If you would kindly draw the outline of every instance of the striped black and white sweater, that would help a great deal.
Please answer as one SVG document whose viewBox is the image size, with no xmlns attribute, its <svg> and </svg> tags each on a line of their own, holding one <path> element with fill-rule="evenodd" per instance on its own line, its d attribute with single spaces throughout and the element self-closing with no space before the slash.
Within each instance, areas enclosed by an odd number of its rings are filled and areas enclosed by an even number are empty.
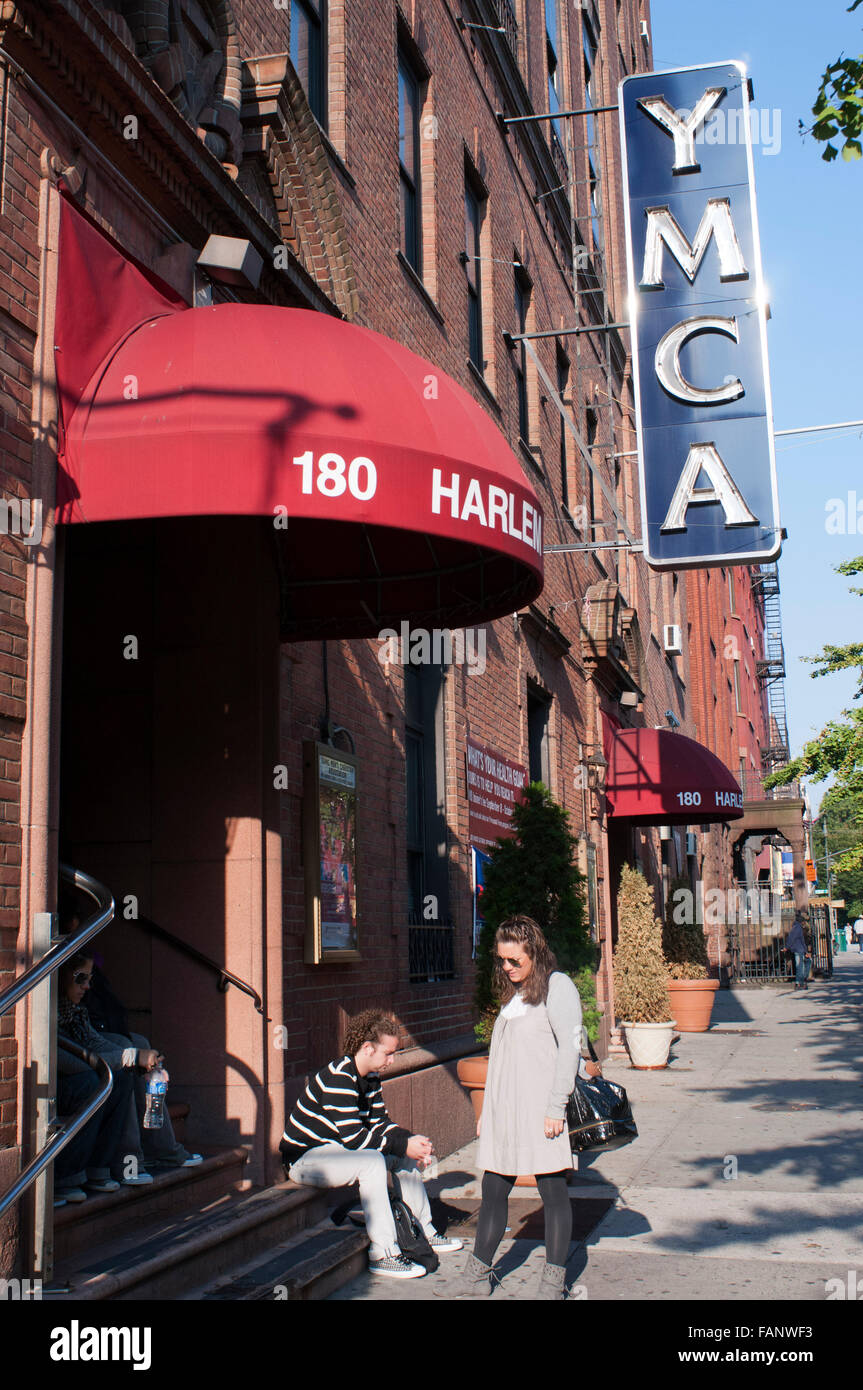
<svg viewBox="0 0 863 1390">
<path fill-rule="evenodd" d="M 411 1132 L 394 1125 L 383 1104 L 380 1077 L 374 1072 L 363 1078 L 358 1074 L 353 1056 L 346 1055 L 326 1066 L 310 1079 L 288 1118 L 280 1149 L 284 1164 L 288 1167 L 310 1149 L 325 1144 L 337 1144 L 350 1149 L 373 1149 L 398 1156 L 405 1155 Z"/>
</svg>

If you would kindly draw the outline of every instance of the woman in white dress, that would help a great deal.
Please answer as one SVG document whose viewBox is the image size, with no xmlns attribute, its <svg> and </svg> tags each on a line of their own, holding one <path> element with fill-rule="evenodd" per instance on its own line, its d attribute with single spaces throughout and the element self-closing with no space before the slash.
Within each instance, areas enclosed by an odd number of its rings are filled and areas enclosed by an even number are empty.
<svg viewBox="0 0 863 1390">
<path fill-rule="evenodd" d="M 518 1174 L 534 1174 L 544 1205 L 546 1261 L 535 1298 L 559 1300 L 564 1298 L 565 1265 L 570 1242 L 572 1215 L 566 1180 L 573 1161 L 565 1124 L 566 1105 L 577 1075 L 598 1075 L 599 1065 L 581 1060 L 582 1012 L 577 988 L 569 977 L 556 970 L 556 960 L 537 922 L 519 914 L 500 925 L 495 936 L 494 987 L 502 1006 L 493 1030 L 483 1108 L 478 1128 L 477 1168 L 483 1170 L 482 1197 L 475 1246 L 456 1296 L 476 1296 L 492 1292 L 495 1280 L 491 1264 L 506 1227 L 509 1194 Z"/>
</svg>

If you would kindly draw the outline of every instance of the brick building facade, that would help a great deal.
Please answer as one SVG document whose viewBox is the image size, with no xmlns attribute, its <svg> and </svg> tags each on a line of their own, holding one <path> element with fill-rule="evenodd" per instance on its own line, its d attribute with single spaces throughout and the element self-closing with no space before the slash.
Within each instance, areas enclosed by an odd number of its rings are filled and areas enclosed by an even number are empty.
<svg viewBox="0 0 863 1390">
<path fill-rule="evenodd" d="M 388 1091 L 396 1118 L 451 1148 L 468 1136 L 471 1113 L 453 1078 L 454 1058 L 473 1048 L 472 873 L 466 754 L 468 738 L 542 778 L 567 811 L 590 884 L 606 1048 L 614 1026 L 611 964 L 616 880 L 622 861 L 636 859 L 660 889 L 664 871 L 693 867 L 684 830 L 674 829 L 674 863 L 654 827 L 610 831 L 601 793 L 584 774 L 603 741 L 603 714 L 650 728 L 669 722 L 723 755 L 719 731 L 756 766 L 764 712 L 746 668 L 761 637 L 756 608 L 733 611 L 726 579 L 654 574 L 626 544 L 639 530 L 632 391 L 626 339 L 611 325 L 627 318 L 620 165 L 613 105 L 621 77 L 652 66 L 646 0 L 544 1 L 322 0 L 90 4 L 90 0 L 5 0 L 0 11 L 0 328 L 3 370 L 0 429 L 6 496 L 43 500 L 43 544 L 0 536 L 0 690 L 4 769 L 0 989 L 33 954 L 34 915 L 55 909 L 58 856 L 111 886 L 119 913 L 98 947 L 137 1024 L 171 1057 L 198 1144 L 244 1144 L 253 1182 L 271 1181 L 282 1118 L 310 1067 L 337 1052 L 346 1017 L 374 1002 L 397 1016 L 403 1049 Z M 201 515 L 53 527 L 58 426 L 52 353 L 60 184 L 121 249 L 196 305 L 229 301 L 317 309 L 394 338 L 460 384 L 502 432 L 544 512 L 543 544 L 586 548 L 546 554 L 544 591 L 536 601 L 481 628 L 486 668 L 385 661 L 381 639 L 280 641 L 280 579 L 260 519 Z M 320 740 L 357 755 L 357 889 L 360 960 L 307 964 L 302 812 L 304 744 Z M 27 1084 L 40 1062 L 30 1051 L 32 1001 L 0 1023 L 0 1153 L 11 1173 L 34 1141 Z M 226 288 L 195 265 L 209 235 L 248 241 L 264 262 L 260 282 Z M 215 991 L 212 975 L 137 926 L 128 904 L 254 986 L 264 1003 L 257 1015 L 245 995 Z M 746 715 L 730 721 L 725 693 L 710 724 L 721 617 L 739 636 Z M 722 876 L 729 831 L 716 826 L 700 840 L 695 873 L 712 855 Z M 505 125 L 498 118 L 591 107 L 592 116 Z M 666 651 L 666 625 L 690 634 L 679 656 Z M 140 643 L 134 663 L 122 651 L 130 634 Z"/>
</svg>

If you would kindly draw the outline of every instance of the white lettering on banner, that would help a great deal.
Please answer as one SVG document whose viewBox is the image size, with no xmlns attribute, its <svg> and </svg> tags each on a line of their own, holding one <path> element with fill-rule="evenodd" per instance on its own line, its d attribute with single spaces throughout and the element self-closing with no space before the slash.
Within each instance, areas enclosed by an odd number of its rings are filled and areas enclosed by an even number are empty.
<svg viewBox="0 0 863 1390">
<path fill-rule="evenodd" d="M 742 793 L 736 793 L 729 791 L 715 790 L 714 795 L 716 808 L 730 808 L 743 809 L 743 798 Z M 685 791 L 676 794 L 680 806 L 697 807 L 702 805 L 702 793 L 698 791 Z"/>
<path fill-rule="evenodd" d="M 538 510 L 525 500 L 521 502 L 520 527 L 517 522 L 517 499 L 515 494 L 493 484 L 488 485 L 486 506 L 483 499 L 482 485 L 478 479 L 470 479 L 466 489 L 462 494 L 460 473 L 453 472 L 445 483 L 442 470 L 436 467 L 432 472 L 432 490 L 431 511 L 438 516 L 447 502 L 451 518 L 466 521 L 475 518 L 481 526 L 501 532 L 523 542 L 538 554 L 542 555 L 542 517 Z"/>
<path fill-rule="evenodd" d="M 347 491 L 357 500 L 365 501 L 374 496 L 377 488 L 377 468 L 372 460 L 362 456 L 352 459 L 349 468 L 342 456 L 333 452 L 323 452 L 317 459 L 317 477 L 314 476 L 314 455 L 311 449 L 293 459 L 293 464 L 302 468 L 302 492 L 307 495 L 312 493 L 316 484 L 318 492 L 327 497 L 339 497 Z M 347 467 L 347 479 L 345 473 Z"/>
<path fill-rule="evenodd" d="M 730 807 L 738 809 L 743 809 L 743 797 L 742 793 L 735 793 L 727 791 L 715 791 L 715 803 L 717 807 Z"/>
</svg>

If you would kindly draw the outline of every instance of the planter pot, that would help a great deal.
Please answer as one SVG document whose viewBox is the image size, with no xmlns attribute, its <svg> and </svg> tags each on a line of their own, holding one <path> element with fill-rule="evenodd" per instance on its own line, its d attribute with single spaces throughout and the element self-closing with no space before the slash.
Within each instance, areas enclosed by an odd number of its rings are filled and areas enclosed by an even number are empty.
<svg viewBox="0 0 863 1390">
<path fill-rule="evenodd" d="M 459 1059 L 457 1063 L 457 1073 L 460 1083 L 468 1093 L 474 1110 L 475 1118 L 479 1120 L 482 1110 L 489 1058 L 487 1054 L 482 1056 L 471 1056 Z"/>
<path fill-rule="evenodd" d="M 625 1030 L 626 1041 L 633 1068 L 648 1070 L 666 1068 L 675 1022 L 671 1020 L 667 1022 L 653 1023 L 632 1023 L 624 1021 L 622 1025 Z"/>
<path fill-rule="evenodd" d="M 462 1086 L 468 1092 L 474 1111 L 475 1116 L 478 1122 L 482 1111 L 489 1059 L 487 1055 L 462 1058 L 457 1062 L 457 1075 Z M 534 1176 L 517 1176 L 515 1186 L 535 1186 Z"/>
<path fill-rule="evenodd" d="M 675 980 L 669 979 L 668 984 L 669 994 L 677 1028 L 680 1032 L 703 1032 L 708 1030 L 716 992 L 720 986 L 718 980 L 705 979 L 701 980 Z"/>
</svg>

